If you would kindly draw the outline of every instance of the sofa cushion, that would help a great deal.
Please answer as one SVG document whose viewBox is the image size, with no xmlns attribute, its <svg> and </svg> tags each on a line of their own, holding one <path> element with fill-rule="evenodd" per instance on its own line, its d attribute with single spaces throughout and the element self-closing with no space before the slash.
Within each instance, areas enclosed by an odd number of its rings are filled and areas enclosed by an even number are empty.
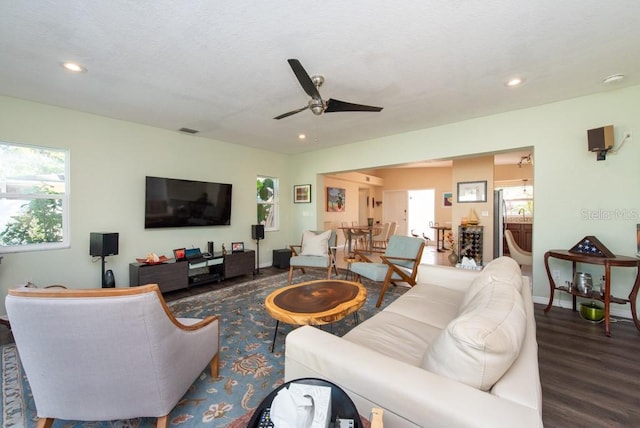
<svg viewBox="0 0 640 428">
<path fill-rule="evenodd" d="M 519 294 L 521 292 L 522 284 L 522 274 L 519 266 L 516 261 L 508 257 L 500 257 L 493 260 L 487 264 L 478 277 L 474 279 L 467 290 L 460 306 L 460 312 L 464 312 L 467 305 L 474 296 L 487 285 L 493 282 L 500 282 L 508 284 L 514 287 Z"/>
<path fill-rule="evenodd" d="M 301 252 L 300 255 L 311 256 L 328 256 L 328 242 L 330 238 L 332 230 L 328 230 L 318 234 L 312 231 L 305 231 L 303 235 Z"/>
<path fill-rule="evenodd" d="M 426 324 L 431 325 L 440 329 L 444 329 L 452 319 L 458 315 L 460 304 L 464 296 L 463 292 L 435 285 L 427 284 L 417 284 L 385 308 L 383 312 L 393 312 Z"/>
<path fill-rule="evenodd" d="M 397 313 L 382 311 L 373 317 L 360 324 L 342 337 L 345 339 L 363 346 L 402 362 L 418 367 L 421 365 L 425 350 L 428 346 L 440 333 L 441 329 L 420 322 Z"/>
<path fill-rule="evenodd" d="M 521 295 L 512 284 L 500 281 L 493 281 L 487 283 L 471 297 L 458 317 L 452 320 L 428 348 L 424 356 L 423 367 L 430 371 L 485 391 L 489 390 L 509 368 L 518 356 L 526 333 L 526 316 Z"/>
</svg>

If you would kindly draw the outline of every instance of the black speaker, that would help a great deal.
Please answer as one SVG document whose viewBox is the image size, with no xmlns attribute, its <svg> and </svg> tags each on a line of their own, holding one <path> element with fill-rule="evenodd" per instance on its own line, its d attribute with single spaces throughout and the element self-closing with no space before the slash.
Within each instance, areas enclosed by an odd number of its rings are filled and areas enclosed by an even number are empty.
<svg viewBox="0 0 640 428">
<path fill-rule="evenodd" d="M 264 238 L 264 225 L 252 225 L 251 227 L 252 235 L 252 239 L 257 240 L 265 239 Z"/>
<path fill-rule="evenodd" d="M 614 143 L 614 130 L 612 125 L 588 130 L 588 145 L 589 151 L 594 151 L 598 152 L 610 149 Z"/>
<path fill-rule="evenodd" d="M 119 233 L 95 233 L 91 232 L 90 235 L 90 256 L 109 256 L 118 254 L 118 243 Z"/>
<path fill-rule="evenodd" d="M 207 246 L 207 252 L 212 255 L 214 254 L 214 242 L 212 241 L 208 241 Z"/>
</svg>

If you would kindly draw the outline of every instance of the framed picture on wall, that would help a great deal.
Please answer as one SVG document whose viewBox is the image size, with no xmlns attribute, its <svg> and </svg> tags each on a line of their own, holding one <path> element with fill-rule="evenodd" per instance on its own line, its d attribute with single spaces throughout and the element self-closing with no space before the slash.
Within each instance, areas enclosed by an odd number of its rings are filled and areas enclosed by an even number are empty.
<svg viewBox="0 0 640 428">
<path fill-rule="evenodd" d="M 304 185 L 294 185 L 294 203 L 311 203 L 311 184 L 306 184 Z"/>
<path fill-rule="evenodd" d="M 444 192 L 443 195 L 443 206 L 446 207 L 451 207 L 453 201 L 452 192 Z"/>
<path fill-rule="evenodd" d="M 345 212 L 345 204 L 346 190 L 342 188 L 327 187 L 327 212 Z"/>
<path fill-rule="evenodd" d="M 473 181 L 471 182 L 457 182 L 457 203 L 476 202 L 487 202 L 487 181 Z"/>
</svg>

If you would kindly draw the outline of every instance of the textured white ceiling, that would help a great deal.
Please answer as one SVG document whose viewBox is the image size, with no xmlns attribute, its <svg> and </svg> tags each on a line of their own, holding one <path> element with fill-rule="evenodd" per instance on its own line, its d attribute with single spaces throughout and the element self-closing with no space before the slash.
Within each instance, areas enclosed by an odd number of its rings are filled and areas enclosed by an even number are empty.
<svg viewBox="0 0 640 428">
<path fill-rule="evenodd" d="M 275 1 L 271 0 L 219 2 L 203 0 L 177 1 L 164 0 L 36 1 L 4 1 L 0 7 L 0 94 L 174 130 L 184 127 L 200 130 L 199 136 L 286 153 L 298 153 L 580 96 L 640 83 L 640 0 L 410 0 L 399 2 L 373 0 Z M 308 110 L 276 122 L 274 116 L 306 105 L 308 99 L 285 60 L 297 57 L 310 74 L 323 74 L 326 80 L 320 91 L 323 97 L 385 107 L 381 113 L 327 113 L 316 117 Z M 63 61 L 76 61 L 87 67 L 87 73 L 72 75 L 58 65 Z M 525 86 L 508 90 L 503 83 L 515 74 L 526 78 Z M 603 77 L 622 72 L 627 79 L 613 86 L 602 85 Z M 309 136 L 303 143 L 296 138 L 301 131 Z"/>
</svg>

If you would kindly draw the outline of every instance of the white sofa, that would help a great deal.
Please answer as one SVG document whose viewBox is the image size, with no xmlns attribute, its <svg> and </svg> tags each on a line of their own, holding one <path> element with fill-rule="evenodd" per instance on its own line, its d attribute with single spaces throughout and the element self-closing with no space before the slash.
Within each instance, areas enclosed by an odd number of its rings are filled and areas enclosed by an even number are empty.
<svg viewBox="0 0 640 428">
<path fill-rule="evenodd" d="M 373 317 L 361 323 L 341 338 L 310 326 L 301 327 L 289 333 L 286 339 L 285 381 L 303 377 L 315 377 L 332 381 L 344 389 L 354 402 L 362 415 L 368 416 L 373 407 L 384 408 L 384 428 L 407 427 L 542 427 L 541 388 L 539 375 L 535 321 L 529 279 L 521 275 L 519 266 L 513 259 L 502 257 L 491 262 L 480 272 L 440 266 L 420 265 L 418 284 Z"/>
</svg>

